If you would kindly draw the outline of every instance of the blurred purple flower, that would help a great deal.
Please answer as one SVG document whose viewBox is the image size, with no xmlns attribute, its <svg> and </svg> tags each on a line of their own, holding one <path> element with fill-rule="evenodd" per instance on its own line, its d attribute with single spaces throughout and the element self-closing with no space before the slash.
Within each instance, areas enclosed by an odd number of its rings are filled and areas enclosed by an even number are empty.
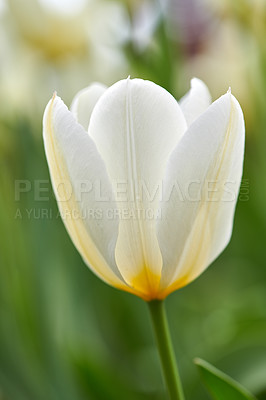
<svg viewBox="0 0 266 400">
<path fill-rule="evenodd" d="M 215 17 L 214 13 L 203 0 L 168 0 L 168 4 L 166 9 L 167 17 L 170 23 L 170 35 L 182 45 L 184 53 L 190 56 L 197 54 L 203 48 L 205 43 L 211 35 L 218 23 L 218 21 Z"/>
</svg>

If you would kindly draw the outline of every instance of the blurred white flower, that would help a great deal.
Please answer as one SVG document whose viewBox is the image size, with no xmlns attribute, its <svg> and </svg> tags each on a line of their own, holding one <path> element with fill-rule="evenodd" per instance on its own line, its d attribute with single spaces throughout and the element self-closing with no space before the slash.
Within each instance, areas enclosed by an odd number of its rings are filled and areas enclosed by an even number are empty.
<svg viewBox="0 0 266 400">
<path fill-rule="evenodd" d="M 46 9 L 52 13 L 56 13 L 62 16 L 62 15 L 66 15 L 72 16 L 79 13 L 83 12 L 88 2 L 88 0 L 74 0 L 76 1 L 70 0 L 38 0 L 41 5 Z"/>
<path fill-rule="evenodd" d="M 4 34 L 1 38 L 2 44 L 0 51 L 2 75 L 6 78 L 1 81 L 1 97 L 6 99 L 6 103 L 10 103 L 8 108 L 19 106 L 23 108 L 28 101 L 17 101 L 13 105 L 14 98 L 21 99 L 29 94 L 32 109 L 40 111 L 54 89 L 59 90 L 65 97 L 70 99 L 77 87 L 83 87 L 93 80 L 100 80 L 109 84 L 125 75 L 127 68 L 127 61 L 123 51 L 123 46 L 128 36 L 129 28 L 128 16 L 123 5 L 112 1 L 102 0 L 92 0 L 88 2 L 79 2 L 79 6 L 75 5 L 75 12 L 61 12 L 58 3 L 54 4 L 57 8 L 55 12 L 50 1 L 44 6 L 44 2 L 35 0 L 24 0 L 20 2 L 13 0 L 8 0 L 7 9 L 3 16 L 1 29 Z"/>
<path fill-rule="evenodd" d="M 150 46 L 153 41 L 153 37 L 155 32 L 162 17 L 162 11 L 160 6 L 159 8 L 159 3 L 148 0 L 145 0 L 139 4 L 135 8 L 134 12 L 132 15 L 132 26 L 131 39 L 137 51 L 141 52 L 145 51 L 148 46 Z"/>
</svg>

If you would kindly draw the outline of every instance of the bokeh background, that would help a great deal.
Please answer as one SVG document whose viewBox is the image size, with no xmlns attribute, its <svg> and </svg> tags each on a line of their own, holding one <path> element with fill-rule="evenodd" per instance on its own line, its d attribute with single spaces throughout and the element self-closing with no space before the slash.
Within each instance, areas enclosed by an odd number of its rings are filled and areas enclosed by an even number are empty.
<svg viewBox="0 0 266 400">
<path fill-rule="evenodd" d="M 187 399 L 202 400 L 207 398 L 193 363 L 193 357 L 202 357 L 232 376 L 252 391 L 261 400 L 266 399 L 266 133 L 266 0 L 170 0 L 166 1 L 136 0 L 116 1 L 94 0 L 0 0 L 0 400 L 118 400 L 165 399 L 165 394 L 146 304 L 140 299 L 107 286 L 94 276 L 84 264 L 71 242 L 59 217 L 49 178 L 42 140 L 42 116 L 44 108 L 54 90 L 69 104 L 77 91 L 96 80 L 108 85 L 129 75 L 152 80 L 164 87 L 178 98 L 188 90 L 190 78 L 196 76 L 207 82 L 214 99 L 226 92 L 229 85 L 244 109 L 246 125 L 246 150 L 244 174 L 236 213 L 233 237 L 227 249 L 197 281 L 170 296 L 166 302 L 175 349 L 178 358 Z M 18 195 L 15 185 L 25 181 L 25 192 Z"/>
</svg>

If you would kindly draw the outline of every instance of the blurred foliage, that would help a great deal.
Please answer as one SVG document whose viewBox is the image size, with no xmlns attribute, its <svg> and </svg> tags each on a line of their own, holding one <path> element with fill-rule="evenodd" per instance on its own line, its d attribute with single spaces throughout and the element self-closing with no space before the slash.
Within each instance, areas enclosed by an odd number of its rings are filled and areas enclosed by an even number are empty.
<svg viewBox="0 0 266 400">
<path fill-rule="evenodd" d="M 203 382 L 205 386 L 211 394 L 213 399 L 218 400 L 225 400 L 223 399 L 232 400 L 255 400 L 254 396 L 249 392 L 242 386 L 237 382 L 230 377 L 207 362 L 201 359 L 195 359 L 194 361 L 197 366 Z"/>
<path fill-rule="evenodd" d="M 171 0 L 167 2 L 139 1 L 102 1 L 100 10 L 92 0 L 84 3 L 87 11 L 75 15 L 75 25 L 69 22 L 59 36 L 42 22 L 52 15 L 52 19 L 64 17 L 38 7 L 38 14 L 26 13 L 19 0 L 11 0 L 0 7 L 1 76 L 0 85 L 0 194 L 0 400 L 14 400 L 157 399 L 165 398 L 159 363 L 145 304 L 140 299 L 108 287 L 87 269 L 71 242 L 59 216 L 51 187 L 43 148 L 41 128 L 42 112 L 54 89 L 69 103 L 76 91 L 98 78 L 107 84 L 128 75 L 150 79 L 163 86 L 178 98 L 186 91 L 192 74 L 204 79 L 215 97 L 226 91 L 229 85 L 238 97 L 245 112 L 247 131 L 245 166 L 232 239 L 227 249 L 197 281 L 170 296 L 166 301 L 173 339 L 187 398 L 195 400 L 206 400 L 193 360 L 195 356 L 206 359 L 247 387 L 260 400 L 266 399 L 266 256 L 265 247 L 266 225 L 266 113 L 266 50 L 265 46 L 266 6 L 264 0 L 224 2 L 223 7 L 215 0 Z M 20 180 L 29 182 L 30 190 L 17 196 L 15 186 Z M 78 29 L 82 51 L 77 51 L 68 37 L 74 38 L 72 29 Z M 82 13 L 82 28 L 78 23 Z M 93 18 L 88 18 L 94 7 Z M 25 35 L 20 29 L 27 27 Z M 38 0 L 26 0 L 32 4 Z"/>
</svg>

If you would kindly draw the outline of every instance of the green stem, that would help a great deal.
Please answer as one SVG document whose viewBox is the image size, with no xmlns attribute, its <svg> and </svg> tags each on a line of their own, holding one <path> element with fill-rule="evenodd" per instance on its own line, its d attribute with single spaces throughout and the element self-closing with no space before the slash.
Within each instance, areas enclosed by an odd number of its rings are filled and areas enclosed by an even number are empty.
<svg viewBox="0 0 266 400">
<path fill-rule="evenodd" d="M 158 349 L 160 357 L 162 369 L 166 385 L 168 389 L 171 400 L 184 400 L 184 395 L 180 378 L 175 357 L 167 320 L 164 304 L 164 302 L 160 300 L 154 300 L 147 303 L 148 304 L 152 321 Z"/>
</svg>

